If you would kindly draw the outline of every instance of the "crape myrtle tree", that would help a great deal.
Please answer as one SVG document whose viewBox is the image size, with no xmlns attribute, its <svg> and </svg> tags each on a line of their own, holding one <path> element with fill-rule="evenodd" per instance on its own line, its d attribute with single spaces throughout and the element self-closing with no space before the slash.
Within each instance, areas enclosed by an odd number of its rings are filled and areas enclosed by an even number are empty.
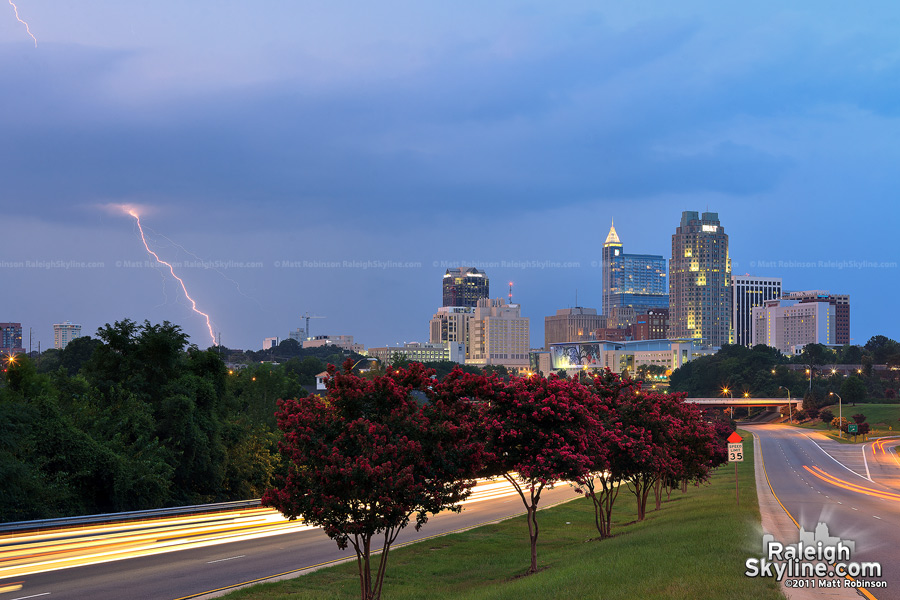
<svg viewBox="0 0 900 600">
<path fill-rule="evenodd" d="M 641 428 L 623 424 L 617 413 L 617 406 L 621 397 L 633 393 L 636 386 L 634 381 L 606 370 L 594 375 L 588 383 L 591 394 L 589 398 L 589 409 L 594 416 L 593 427 L 587 432 L 586 439 L 589 470 L 576 478 L 576 490 L 592 500 L 595 513 L 595 524 L 601 539 L 611 536 L 611 514 L 620 489 L 632 474 L 633 465 L 646 460 L 645 455 L 650 452 L 646 432 Z"/>
<path fill-rule="evenodd" d="M 511 483 L 518 493 L 526 509 L 531 547 L 531 562 L 527 574 L 537 571 L 537 555 L 536 550 L 539 531 L 537 513 L 542 491 L 561 481 L 574 481 L 590 470 L 591 463 L 586 434 L 596 428 L 595 419 L 587 407 L 590 403 L 590 391 L 576 380 L 562 379 L 552 373 L 547 379 L 537 375 L 511 378 L 502 392 L 496 395 L 487 408 L 486 426 L 493 463 L 498 473 Z"/>
<path fill-rule="evenodd" d="M 287 474 L 263 496 L 262 504 L 276 508 L 292 520 L 301 517 L 307 522 L 321 527 L 343 549 L 352 544 L 357 557 L 362 599 L 380 599 L 389 550 L 400 531 L 413 519 L 417 530 L 427 521 L 427 516 L 445 509 L 460 511 L 459 503 L 468 496 L 474 484 L 474 474 L 484 463 L 484 444 L 473 435 L 476 406 L 446 394 L 435 396 L 431 373 L 417 363 L 368 380 L 351 373 L 352 361 L 345 362 L 341 373 L 329 365 L 326 397 L 314 396 L 290 400 L 279 400 L 278 425 L 284 436 L 279 448 L 287 464 Z M 371 555 L 373 544 L 381 546 L 381 556 L 374 573 Z"/>
</svg>

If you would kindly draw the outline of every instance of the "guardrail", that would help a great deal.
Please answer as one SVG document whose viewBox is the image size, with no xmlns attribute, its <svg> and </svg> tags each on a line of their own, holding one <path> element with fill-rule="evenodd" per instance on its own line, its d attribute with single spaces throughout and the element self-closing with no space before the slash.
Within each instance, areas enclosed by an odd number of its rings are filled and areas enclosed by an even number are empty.
<svg viewBox="0 0 900 600">
<path fill-rule="evenodd" d="M 146 520 L 156 518 L 216 512 L 245 508 L 252 508 L 260 506 L 260 498 L 251 500 L 235 501 L 202 505 L 174 507 L 138 511 L 102 514 L 27 521 L 0 523 L 0 535 L 10 533 L 41 530 L 46 529 L 72 527 L 132 520 Z"/>
</svg>

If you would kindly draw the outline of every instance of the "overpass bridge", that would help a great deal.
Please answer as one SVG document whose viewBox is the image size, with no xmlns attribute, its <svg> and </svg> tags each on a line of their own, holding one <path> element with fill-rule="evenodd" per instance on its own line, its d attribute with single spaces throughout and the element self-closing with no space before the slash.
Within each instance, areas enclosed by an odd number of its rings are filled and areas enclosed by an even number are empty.
<svg viewBox="0 0 900 600">
<path fill-rule="evenodd" d="M 784 397 L 776 398 L 716 397 L 718 398 L 686 398 L 684 402 L 696 404 L 702 407 L 771 407 L 792 405 L 794 410 L 799 410 L 802 406 L 803 398 L 789 398 Z"/>
</svg>

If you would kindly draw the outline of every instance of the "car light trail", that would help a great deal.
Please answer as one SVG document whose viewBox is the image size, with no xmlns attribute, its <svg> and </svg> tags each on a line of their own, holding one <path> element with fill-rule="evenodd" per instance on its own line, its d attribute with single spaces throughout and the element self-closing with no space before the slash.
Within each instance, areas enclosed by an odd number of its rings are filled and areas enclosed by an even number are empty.
<svg viewBox="0 0 900 600">
<path fill-rule="evenodd" d="M 204 515 L 191 515 L 142 521 L 120 522 L 77 528 L 68 528 L 9 535 L 0 537 L 0 580 L 92 564 L 111 562 L 136 557 L 152 555 L 316 529 L 300 520 L 289 521 L 276 510 L 268 508 L 254 508 Z M 518 495 L 506 480 L 478 480 L 473 492 L 463 505 L 504 497 Z"/>
<path fill-rule="evenodd" d="M 159 257 L 157 253 L 150 249 L 141 223 L 139 214 L 135 208 L 126 206 L 121 207 L 131 216 L 135 219 L 140 235 L 141 240 L 147 252 L 159 263 L 167 267 L 173 278 L 177 280 L 181 287 L 186 298 L 190 301 L 192 310 L 196 313 L 204 317 L 208 330 L 213 345 L 217 345 L 215 335 L 212 327 L 211 320 L 208 314 L 198 309 L 196 301 L 191 297 L 182 278 L 176 274 L 172 265 Z"/>
<path fill-rule="evenodd" d="M 843 489 L 888 500 L 900 501 L 900 494 L 898 494 L 876 490 L 847 482 L 827 473 L 818 467 L 811 468 L 805 465 L 802 466 L 806 471 L 820 479 Z"/>
</svg>

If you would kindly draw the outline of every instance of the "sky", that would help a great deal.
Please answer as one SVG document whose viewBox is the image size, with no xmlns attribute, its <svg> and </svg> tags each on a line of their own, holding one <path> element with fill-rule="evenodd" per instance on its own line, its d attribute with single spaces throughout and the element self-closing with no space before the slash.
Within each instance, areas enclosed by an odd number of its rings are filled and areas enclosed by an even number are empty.
<svg viewBox="0 0 900 600">
<path fill-rule="evenodd" d="M 139 213 L 150 249 L 170 263 L 227 348 L 259 349 L 266 337 L 286 338 L 309 315 L 312 335 L 351 335 L 367 347 L 428 340 L 428 320 L 441 304 L 441 278 L 447 267 L 476 266 L 488 272 L 493 297 L 506 297 L 512 280 L 514 300 L 531 320 L 531 345 L 543 346 L 543 317 L 575 305 L 601 307 L 600 251 L 613 218 L 626 252 L 671 255 L 671 238 L 684 210 L 717 212 L 729 239 L 734 274 L 782 277 L 785 290 L 822 289 L 851 296 L 851 341 L 862 345 L 876 333 L 900 339 L 895 303 L 900 293 L 897 191 L 900 187 L 900 4 L 874 1 L 861 8 L 838 2 L 536 2 L 302 1 L 298 0 L 155 2 L 17 0 L 16 5 L 37 45 L 8 3 L 0 3 L 0 216 L 2 223 L 0 321 L 21 322 L 35 349 L 53 346 L 53 322 L 82 323 L 84 334 L 120 319 L 176 322 L 202 348 L 213 343 L 204 318 L 193 312 L 177 281 L 149 258 L 127 204 Z"/>
</svg>

